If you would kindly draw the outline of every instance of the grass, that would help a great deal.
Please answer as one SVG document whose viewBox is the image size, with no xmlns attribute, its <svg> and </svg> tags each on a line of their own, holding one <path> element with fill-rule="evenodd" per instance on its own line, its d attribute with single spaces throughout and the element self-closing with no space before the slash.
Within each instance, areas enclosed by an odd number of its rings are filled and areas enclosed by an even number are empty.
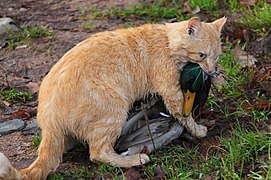
<svg viewBox="0 0 271 180">
<path fill-rule="evenodd" d="M 96 25 L 95 21 L 91 20 L 91 21 L 86 22 L 82 24 L 82 28 L 88 30 L 92 31 L 96 29 Z"/>
<path fill-rule="evenodd" d="M 122 168 L 116 167 L 114 167 L 110 165 L 106 164 L 101 164 L 98 168 L 98 173 L 100 177 L 105 178 L 104 175 L 105 177 L 105 175 L 110 177 L 110 179 L 119 179 L 119 177 L 124 176 L 124 172 L 125 172 Z"/>
<path fill-rule="evenodd" d="M 28 100 L 32 99 L 33 94 L 28 92 L 24 92 L 18 91 L 14 89 L 8 89 L 6 90 L 0 90 L 0 98 L 4 100 L 5 101 L 12 103 L 21 102 L 26 102 Z"/>
<path fill-rule="evenodd" d="M 221 92 L 223 96 L 232 101 L 238 101 L 239 104 L 241 102 L 237 100 L 243 99 L 247 99 L 246 89 L 243 87 L 247 86 L 247 82 L 250 82 L 253 76 L 253 71 L 252 69 L 248 67 L 247 69 L 242 68 L 242 66 L 238 61 L 237 57 L 232 55 L 231 54 L 231 50 L 235 47 L 229 43 L 224 47 L 226 47 L 226 51 L 220 58 L 219 63 L 222 65 L 224 72 L 223 74 L 226 81 L 225 84 L 223 84 L 221 88 Z"/>
<path fill-rule="evenodd" d="M 60 173 L 56 173 L 54 174 L 49 176 L 49 180 L 62 180 L 67 178 L 70 179 L 83 180 L 87 179 L 91 179 L 96 176 L 96 171 L 92 171 L 94 170 L 84 166 L 75 166 L 73 165 L 70 167 L 71 171 L 69 172 Z"/>
<path fill-rule="evenodd" d="M 85 9 L 86 10 L 81 10 L 81 15 L 84 16 L 88 15 L 92 18 L 105 17 L 109 17 L 113 16 L 118 17 L 125 17 L 129 16 L 134 15 L 138 17 L 142 17 L 147 20 L 150 21 L 160 18 L 170 19 L 175 17 L 178 21 L 179 20 L 187 19 L 187 17 L 183 15 L 182 16 L 183 9 L 180 4 L 174 1 L 166 0 L 159 0 L 161 1 L 156 1 L 152 3 L 145 3 L 135 4 L 132 6 L 128 8 L 123 9 L 119 8 L 110 8 L 106 9 L 103 11 L 101 11 L 95 8 Z"/>
<path fill-rule="evenodd" d="M 214 151 L 206 157 L 200 155 L 200 146 L 195 146 L 191 149 L 187 149 L 181 146 L 177 146 L 162 149 L 151 155 L 151 162 L 143 167 L 141 169 L 144 179 L 152 179 L 157 173 L 157 167 L 161 168 L 165 176 L 164 179 L 205 179 L 209 178 L 222 179 L 242 179 L 252 177 L 258 177 L 262 179 L 267 179 L 271 178 L 271 172 L 270 163 L 271 159 L 270 155 L 271 137 L 269 132 L 256 132 L 245 130 L 239 128 L 231 133 L 230 137 L 221 140 L 221 145 L 213 147 Z M 110 175 L 111 179 L 120 179 L 120 177 L 124 178 L 123 169 L 114 167 L 109 165 L 102 165 L 97 168 L 101 175 Z M 89 176 L 89 178 L 93 178 L 94 176 Z M 264 154 L 268 154 L 267 158 Z"/>
<path fill-rule="evenodd" d="M 94 176 L 93 173 L 94 175 L 93 171 L 89 170 L 88 168 L 83 166 L 78 166 L 80 167 L 74 167 L 71 171 L 71 175 L 73 179 L 83 180 L 84 179 L 89 179 Z"/>
<path fill-rule="evenodd" d="M 236 11 L 240 11 L 242 8 L 241 3 L 240 5 L 239 0 L 224 0 L 224 4 L 227 5 L 228 9 L 233 12 Z"/>
<path fill-rule="evenodd" d="M 263 178 L 267 178 L 267 179 L 271 178 L 270 169 L 261 165 L 268 164 L 270 167 L 270 158 L 271 134 L 266 132 L 259 132 L 261 131 L 256 132 L 243 130 L 239 128 L 231 134 L 230 138 L 224 141 L 222 148 L 221 146 L 222 155 L 220 159 L 222 170 L 221 176 L 225 179 L 231 179 L 236 178 L 240 179 L 244 177 L 254 176 L 256 174 L 260 175 Z M 269 155 L 263 160 L 260 158 L 265 152 Z"/>
<path fill-rule="evenodd" d="M 244 17 L 241 18 L 240 21 L 243 25 L 245 27 L 253 29 L 255 31 L 260 31 L 266 32 L 270 29 L 271 25 L 271 7 L 269 4 L 265 3 L 262 3 L 264 4 L 253 6 L 255 7 L 250 8 L 244 13 Z"/>
<path fill-rule="evenodd" d="M 180 11 L 181 13 L 181 9 L 180 6 L 179 6 L 172 1 L 160 0 L 162 1 L 158 1 L 151 4 L 144 3 L 138 4 L 136 4 L 130 8 L 124 9 L 117 9 L 115 8 L 107 10 L 106 14 L 108 16 L 112 15 L 120 17 L 123 16 L 135 15 L 140 16 L 145 16 L 155 18 L 177 18 L 181 16 Z"/>
<path fill-rule="evenodd" d="M 250 6 L 246 8 L 242 6 L 238 0 L 224 0 L 224 3 L 227 5 L 231 12 L 235 12 L 243 14 L 241 18 L 237 20 L 246 28 L 251 29 L 257 32 L 266 32 L 270 29 L 271 25 L 271 6 L 264 0 L 257 1 L 255 4 Z"/>
<path fill-rule="evenodd" d="M 26 26 L 24 25 L 20 27 L 21 31 L 17 32 L 9 31 L 7 39 L 7 43 L 9 48 L 14 48 L 18 46 L 19 45 L 28 45 L 31 39 L 42 37 L 48 37 L 49 39 L 53 39 L 53 35 L 52 31 L 47 28 L 40 26 Z"/>
<path fill-rule="evenodd" d="M 64 180 L 63 174 L 62 176 L 60 173 L 56 173 L 52 175 L 49 177 L 49 180 Z"/>
<path fill-rule="evenodd" d="M 198 6 L 199 6 L 201 10 L 208 11 L 212 11 L 217 9 L 217 5 L 218 1 L 216 0 L 211 0 L 213 1 L 207 0 L 190 0 L 190 5 L 192 9 L 195 9 L 197 5 Z"/>
<path fill-rule="evenodd" d="M 32 137 L 32 139 L 31 146 L 35 148 L 38 148 L 41 142 L 41 135 L 36 134 L 36 135 Z"/>
</svg>

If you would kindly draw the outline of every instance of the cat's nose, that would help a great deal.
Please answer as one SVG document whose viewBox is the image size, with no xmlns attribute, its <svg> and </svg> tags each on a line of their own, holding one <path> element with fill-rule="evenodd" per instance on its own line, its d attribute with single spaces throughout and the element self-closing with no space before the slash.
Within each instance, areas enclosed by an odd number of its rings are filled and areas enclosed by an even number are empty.
<svg viewBox="0 0 271 180">
<path fill-rule="evenodd" d="M 208 67 L 208 73 L 211 74 L 215 73 L 217 71 L 217 67 Z"/>
</svg>

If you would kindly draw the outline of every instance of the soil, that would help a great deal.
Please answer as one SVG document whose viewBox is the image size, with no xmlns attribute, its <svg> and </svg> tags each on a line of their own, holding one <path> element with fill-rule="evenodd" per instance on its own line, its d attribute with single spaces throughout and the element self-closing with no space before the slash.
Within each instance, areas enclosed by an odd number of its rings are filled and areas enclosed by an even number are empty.
<svg viewBox="0 0 271 180">
<path fill-rule="evenodd" d="M 91 8 L 95 7 L 102 10 L 111 7 L 127 7 L 134 3 L 141 2 L 138 0 L 110 0 L 104 1 L 94 0 L 90 1 L 80 0 L 71 0 L 67 1 L 57 0 L 46 0 L 42 1 L 30 0 L 5 0 L 0 2 L 0 17 L 10 17 L 15 20 L 18 25 L 34 25 L 36 24 L 44 26 L 52 30 L 54 35 L 53 40 L 47 37 L 43 37 L 32 39 L 29 45 L 11 49 L 6 47 L 0 48 L 0 88 L 4 88 L 11 87 L 20 90 L 33 91 L 33 86 L 39 85 L 43 78 L 54 64 L 70 49 L 78 43 L 96 32 L 120 28 L 131 22 L 136 25 L 140 25 L 145 23 L 144 18 L 127 17 L 123 18 L 112 17 L 95 19 L 95 27 L 90 30 L 83 28 L 83 23 L 87 22 L 88 18 L 81 16 L 79 11 L 87 7 Z M 2 152 L 10 159 L 12 164 L 18 169 L 29 166 L 37 156 L 37 150 L 31 145 L 33 136 L 41 132 L 37 130 L 29 132 L 16 132 L 6 135 L 0 136 L 0 152 Z M 0 99 L 0 123 L 14 118 L 18 116 L 23 119 L 27 124 L 31 123 L 32 118 L 36 116 L 37 100 L 37 93 L 35 93 L 33 99 L 24 103 L 20 102 L 7 106 Z M 215 109 L 211 114 L 204 116 L 210 120 L 216 120 L 215 125 L 211 125 L 208 137 L 198 142 L 203 144 L 210 141 L 215 137 L 226 136 L 231 128 L 231 120 L 224 117 L 219 114 L 219 110 Z M 88 160 L 88 156 L 87 147 L 82 150 L 68 152 L 64 156 L 63 162 L 57 170 L 59 172 L 67 172 L 70 167 L 79 163 L 89 166 L 93 166 L 93 163 Z M 224 31 L 223 37 L 229 36 L 236 39 L 236 37 L 229 35 L 236 30 L 233 23 L 232 29 L 228 28 Z M 269 64 L 270 60 L 264 57 L 263 62 Z M 182 143 L 185 145 L 190 142 L 186 140 L 176 143 Z M 167 20 L 159 19 L 158 22 L 164 22 Z M 4 44 L 3 40 L 0 39 L 0 44 Z M 81 158 L 77 158 L 79 152 Z M 245 122 L 244 126 L 249 125 Z M 244 118 L 243 123 L 247 120 Z M 258 45 L 253 44 L 253 47 Z M 252 98 L 256 95 L 251 95 Z"/>
</svg>

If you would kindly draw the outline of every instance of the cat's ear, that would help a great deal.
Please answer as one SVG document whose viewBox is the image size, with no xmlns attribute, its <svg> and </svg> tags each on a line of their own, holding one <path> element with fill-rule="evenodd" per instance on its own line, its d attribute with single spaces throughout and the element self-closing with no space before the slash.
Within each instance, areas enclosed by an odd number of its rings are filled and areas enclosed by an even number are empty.
<svg viewBox="0 0 271 180">
<path fill-rule="evenodd" d="M 222 28 L 226 22 L 227 18 L 225 17 L 218 19 L 211 23 L 215 25 L 216 29 L 220 32 Z"/>
<path fill-rule="evenodd" d="M 194 17 L 190 19 L 187 24 L 186 30 L 187 34 L 191 35 L 196 36 L 198 31 L 200 30 L 202 25 L 201 26 L 201 22 L 199 18 L 195 17 Z"/>
</svg>

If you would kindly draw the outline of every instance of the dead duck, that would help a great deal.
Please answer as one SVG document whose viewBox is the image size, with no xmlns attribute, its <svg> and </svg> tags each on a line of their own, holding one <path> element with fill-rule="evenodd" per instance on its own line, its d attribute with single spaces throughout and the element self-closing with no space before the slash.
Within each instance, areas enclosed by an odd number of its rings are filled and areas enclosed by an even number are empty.
<svg viewBox="0 0 271 180">
<path fill-rule="evenodd" d="M 194 63 L 189 63 L 185 65 L 181 71 L 180 83 L 182 91 L 183 91 L 184 97 L 183 116 L 189 116 L 192 112 L 194 116 L 199 114 L 199 112 L 202 108 L 207 100 L 211 85 L 211 76 L 204 72 L 198 64 Z"/>
<path fill-rule="evenodd" d="M 179 137 L 183 133 L 184 127 L 170 116 L 165 107 L 161 98 L 159 97 L 157 98 L 153 97 L 148 99 L 148 101 L 144 103 L 144 109 L 143 111 L 140 105 L 141 100 L 137 105 L 136 112 L 132 112 L 128 118 L 126 123 L 123 128 L 122 132 L 115 146 L 116 151 L 120 152 L 124 155 L 130 155 L 135 154 L 141 152 L 145 147 L 149 153 L 162 147 L 167 145 L 173 140 Z M 211 77 L 201 69 L 199 65 L 194 63 L 187 63 L 180 72 L 180 85 L 182 90 L 184 94 L 184 99 L 183 116 L 189 116 L 192 112 L 194 116 L 197 115 L 202 107 L 203 107 L 207 99 L 211 85 Z M 144 116 L 147 115 L 148 122 Z"/>
</svg>

